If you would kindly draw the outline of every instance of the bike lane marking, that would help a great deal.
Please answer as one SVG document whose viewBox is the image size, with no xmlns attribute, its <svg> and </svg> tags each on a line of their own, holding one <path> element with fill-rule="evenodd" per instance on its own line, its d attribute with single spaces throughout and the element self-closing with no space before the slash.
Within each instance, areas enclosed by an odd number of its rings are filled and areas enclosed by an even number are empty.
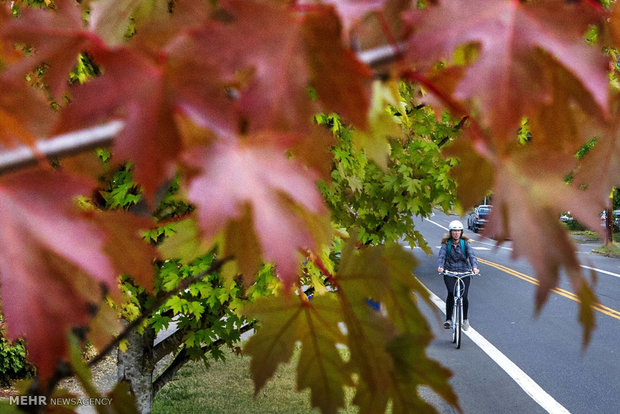
<svg viewBox="0 0 620 414">
<path fill-rule="evenodd" d="M 570 413 L 566 408 L 559 403 L 513 362 L 480 334 L 470 325 L 468 331 L 461 331 L 468 337 L 517 383 L 524 392 L 549 413 Z M 438 307 L 441 312 L 445 314 L 445 302 L 422 284 L 428 292 L 433 303 Z"/>
<path fill-rule="evenodd" d="M 610 275 L 615 277 L 620 278 L 620 274 L 618 274 L 608 271 L 592 267 L 584 265 L 579 265 L 583 268 L 605 274 Z"/>
</svg>

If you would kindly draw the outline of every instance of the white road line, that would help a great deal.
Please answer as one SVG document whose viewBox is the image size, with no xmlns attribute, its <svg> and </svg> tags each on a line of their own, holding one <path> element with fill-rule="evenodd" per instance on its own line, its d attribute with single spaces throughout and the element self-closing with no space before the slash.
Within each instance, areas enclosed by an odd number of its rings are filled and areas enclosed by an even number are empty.
<svg viewBox="0 0 620 414">
<path fill-rule="evenodd" d="M 597 272 L 609 275 L 620 278 L 620 274 L 618 274 L 608 271 L 592 267 L 584 265 L 579 265 L 583 268 L 596 271 Z"/>
<path fill-rule="evenodd" d="M 448 230 L 448 228 L 430 219 L 426 218 L 424 218 L 424 220 L 429 222 L 445 230 Z"/>
<path fill-rule="evenodd" d="M 620 274 L 615 273 L 601 269 L 596 268 L 584 265 L 580 265 L 582 268 L 595 271 L 604 274 L 620 278 Z M 472 241 L 483 244 L 490 245 L 496 248 L 500 248 L 512 251 L 513 249 L 509 247 L 499 246 L 490 244 L 486 242 L 481 241 L 472 239 Z M 425 218 L 425 220 L 445 230 L 448 230 L 448 228 L 432 220 Z M 491 250 L 487 248 L 477 247 L 471 246 L 477 250 Z M 577 253 L 583 253 L 582 251 Z"/>
<path fill-rule="evenodd" d="M 570 413 L 567 409 L 560 404 L 550 395 L 536 383 L 522 370 L 486 339 L 470 326 L 468 330 L 462 332 L 466 335 L 510 376 L 530 397 L 549 413 Z M 433 302 L 445 315 L 445 302 L 443 301 L 427 288 Z"/>
</svg>

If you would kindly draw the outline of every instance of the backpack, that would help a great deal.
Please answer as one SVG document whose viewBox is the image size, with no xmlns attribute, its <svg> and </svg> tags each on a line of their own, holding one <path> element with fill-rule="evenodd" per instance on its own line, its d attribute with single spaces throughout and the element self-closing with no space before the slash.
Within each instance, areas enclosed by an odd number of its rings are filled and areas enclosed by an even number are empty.
<svg viewBox="0 0 620 414">
<path fill-rule="evenodd" d="M 458 241 L 460 241 L 460 246 L 463 253 L 463 255 L 468 263 L 469 263 L 469 258 L 466 253 L 465 245 L 465 241 L 462 238 Z M 444 264 L 445 262 L 449 256 L 450 254 L 452 243 L 451 241 L 448 241 L 446 251 L 446 259 L 444 260 Z"/>
<path fill-rule="evenodd" d="M 465 242 L 462 238 L 458 241 L 460 241 L 460 246 L 464 256 L 467 260 L 467 257 L 465 247 Z M 449 242 L 447 244 L 447 251 L 446 256 L 447 258 L 450 254 L 452 244 L 453 243 Z"/>
</svg>

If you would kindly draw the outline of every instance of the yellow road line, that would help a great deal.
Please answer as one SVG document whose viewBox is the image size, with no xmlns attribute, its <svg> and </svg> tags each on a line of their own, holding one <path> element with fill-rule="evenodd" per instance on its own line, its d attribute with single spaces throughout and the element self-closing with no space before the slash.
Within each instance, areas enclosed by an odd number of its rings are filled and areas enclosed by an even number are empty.
<svg viewBox="0 0 620 414">
<path fill-rule="evenodd" d="M 535 285 L 539 286 L 539 281 L 534 278 L 507 267 L 481 258 L 477 258 L 478 262 L 491 266 Z M 617 319 L 620 320 L 620 312 L 599 303 L 596 303 L 590 306 L 596 310 L 602 313 Z M 573 293 L 560 288 L 554 288 L 550 290 L 555 293 L 579 303 L 581 302 L 578 297 Z"/>
</svg>

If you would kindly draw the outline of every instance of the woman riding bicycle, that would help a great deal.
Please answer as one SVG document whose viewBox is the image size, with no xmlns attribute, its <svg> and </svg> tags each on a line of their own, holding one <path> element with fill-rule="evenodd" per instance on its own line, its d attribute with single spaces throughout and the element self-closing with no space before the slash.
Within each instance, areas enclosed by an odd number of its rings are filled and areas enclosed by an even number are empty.
<svg viewBox="0 0 620 414">
<path fill-rule="evenodd" d="M 442 239 L 438 260 L 438 272 L 442 273 L 446 270 L 457 272 L 467 272 L 472 271 L 477 275 L 479 272 L 477 259 L 469 242 L 471 239 L 463 234 L 463 225 L 459 220 L 450 221 L 449 228 L 449 234 Z M 444 275 L 444 280 L 448 293 L 446 301 L 446 320 L 444 324 L 444 329 L 450 329 L 454 302 L 454 287 L 456 278 Z M 463 330 L 469 329 L 468 312 L 468 294 L 470 282 L 470 277 L 463 278 L 465 287 L 463 295 Z"/>
</svg>

